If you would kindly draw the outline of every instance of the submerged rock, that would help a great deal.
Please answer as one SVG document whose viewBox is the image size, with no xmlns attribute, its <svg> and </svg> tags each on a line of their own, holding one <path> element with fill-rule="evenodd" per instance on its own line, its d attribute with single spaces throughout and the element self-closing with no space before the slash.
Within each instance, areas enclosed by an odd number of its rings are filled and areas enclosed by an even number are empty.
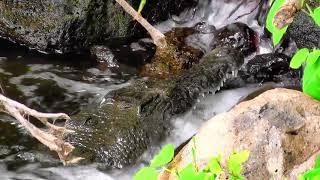
<svg viewBox="0 0 320 180">
<path fill-rule="evenodd" d="M 146 80 L 139 80 L 131 85 L 118 90 L 113 91 L 105 97 L 105 102 L 96 108 L 84 110 L 72 118 L 67 127 L 76 131 L 66 139 L 76 147 L 74 155 L 83 157 L 89 162 L 96 161 L 105 163 L 108 166 L 121 168 L 134 162 L 146 149 L 151 143 L 156 142 L 163 137 L 165 131 L 170 125 L 170 117 L 185 112 L 190 109 L 202 92 L 209 90 L 215 91 L 219 90 L 227 78 L 231 78 L 243 63 L 243 57 L 239 52 L 229 48 L 217 48 L 201 59 L 199 63 L 181 74 L 169 79 L 157 80 L 152 79 Z"/>
<path fill-rule="evenodd" d="M 103 41 L 108 38 L 113 37 L 127 36 L 136 33 L 140 26 L 137 26 L 130 16 L 124 12 L 120 6 L 113 1 L 109 0 L 104 1 L 100 0 L 89 0 L 71 1 L 67 0 L 55 1 L 45 0 L 39 1 L 32 0 L 28 1 L 0 1 L 0 33 L 1 37 L 23 44 L 30 48 L 48 52 L 66 52 L 83 48 L 89 48 L 92 44 Z M 158 22 L 166 19 L 172 14 L 177 14 L 187 7 L 195 4 L 194 0 L 186 0 L 161 1 L 151 1 L 147 3 L 147 7 L 148 11 L 141 13 L 152 23 Z M 136 9 L 140 1 L 134 1 Z"/>
<path fill-rule="evenodd" d="M 288 36 L 294 40 L 298 48 L 309 48 L 310 50 L 316 47 L 320 48 L 320 30 L 319 26 L 317 26 L 315 22 L 310 16 L 305 13 L 301 11 L 297 15 L 294 19 L 294 20 L 290 25 L 287 31 Z"/>
<path fill-rule="evenodd" d="M 246 56 L 254 52 L 256 52 L 257 48 L 257 38 L 255 32 L 251 29 L 245 24 L 241 23 L 234 23 L 217 30 L 216 34 L 212 42 L 211 43 L 211 48 L 213 49 L 217 47 L 225 47 L 225 46 L 239 49 L 242 53 Z"/>
<path fill-rule="evenodd" d="M 219 154 L 222 155 L 222 166 L 226 168 L 226 160 L 233 151 L 250 150 L 250 156 L 248 161 L 244 165 L 243 175 L 248 179 L 279 179 L 283 179 L 289 177 L 289 179 L 295 179 L 299 174 L 314 165 L 310 162 L 308 167 L 303 163 L 309 159 L 313 162 L 315 155 L 319 154 L 320 144 L 320 140 L 317 138 L 320 134 L 320 103 L 299 91 L 284 89 L 274 89 L 264 93 L 252 100 L 241 103 L 228 112 L 217 115 L 206 123 L 195 136 L 196 156 L 196 163 L 200 168 L 204 168 L 211 157 Z M 189 142 L 177 155 L 167 168 L 171 169 L 175 168 L 180 169 L 193 162 L 192 153 L 193 142 Z M 162 179 L 174 179 L 174 173 L 170 174 L 162 174 Z"/>
</svg>

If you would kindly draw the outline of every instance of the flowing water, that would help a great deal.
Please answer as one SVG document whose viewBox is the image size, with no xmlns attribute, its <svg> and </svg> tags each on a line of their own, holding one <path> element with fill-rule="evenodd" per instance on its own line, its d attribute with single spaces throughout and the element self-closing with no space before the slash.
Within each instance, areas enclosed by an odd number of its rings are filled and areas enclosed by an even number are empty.
<svg viewBox="0 0 320 180">
<path fill-rule="evenodd" d="M 101 102 L 104 95 L 113 90 L 126 86 L 136 78 L 137 69 L 122 64 L 118 67 L 106 68 L 97 62 L 86 53 L 60 56 L 44 55 L 14 45 L 7 42 L 0 42 L 0 79 L 2 90 L 4 94 L 37 110 L 51 112 L 65 112 L 72 115 L 84 107 Z M 6 116 L 1 116 L 0 127 L 0 179 L 32 179 L 71 180 L 83 180 L 132 179 L 132 175 L 141 167 L 147 164 L 154 154 L 166 143 L 172 143 L 177 147 L 191 137 L 203 123 L 218 113 L 226 111 L 236 104 L 240 98 L 255 90 L 257 85 L 248 85 L 247 87 L 230 90 L 225 90 L 214 95 L 206 95 L 206 99 L 201 97 L 192 110 L 172 120 L 173 124 L 172 128 L 166 139 L 161 144 L 149 148 L 138 161 L 135 165 L 118 170 L 101 171 L 99 165 L 64 167 L 58 161 L 53 153 L 49 153 L 45 147 L 32 138 L 12 119 Z M 243 22 L 255 30 L 260 38 L 258 54 L 270 52 L 271 48 L 270 42 L 267 38 L 263 38 L 263 29 L 259 24 L 258 20 L 264 14 L 258 14 L 262 9 L 258 6 L 260 2 L 255 0 L 234 1 L 211 0 L 200 0 L 198 6 L 185 11 L 179 17 L 175 16 L 157 26 L 161 31 L 166 32 L 175 27 L 192 27 L 199 28 L 201 33 L 192 35 L 187 38 L 187 44 L 207 52 L 209 48 L 209 39 L 214 38 L 213 30 L 234 22 Z M 135 43 L 127 42 L 119 45 L 120 52 L 125 51 L 125 47 L 135 47 Z M 30 153 L 36 151 L 36 155 Z"/>
</svg>

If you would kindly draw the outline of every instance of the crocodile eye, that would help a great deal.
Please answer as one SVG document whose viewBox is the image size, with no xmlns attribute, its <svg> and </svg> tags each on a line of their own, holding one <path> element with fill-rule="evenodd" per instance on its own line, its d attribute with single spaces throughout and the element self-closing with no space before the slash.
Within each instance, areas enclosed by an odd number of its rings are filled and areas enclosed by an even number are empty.
<svg viewBox="0 0 320 180">
<path fill-rule="evenodd" d="M 84 121 L 83 125 L 87 125 L 93 123 L 91 122 L 92 118 L 91 116 L 89 117 Z"/>
</svg>

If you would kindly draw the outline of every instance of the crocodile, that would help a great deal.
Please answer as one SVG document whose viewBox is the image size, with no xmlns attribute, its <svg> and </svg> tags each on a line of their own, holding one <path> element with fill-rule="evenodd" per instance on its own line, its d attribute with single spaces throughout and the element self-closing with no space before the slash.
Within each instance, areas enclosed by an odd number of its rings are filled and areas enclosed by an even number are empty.
<svg viewBox="0 0 320 180">
<path fill-rule="evenodd" d="M 131 164 L 148 148 L 150 144 L 158 142 L 163 137 L 170 127 L 170 120 L 173 116 L 181 114 L 190 109 L 197 100 L 203 93 L 208 91 L 215 92 L 219 90 L 227 79 L 236 76 L 238 70 L 243 63 L 244 57 L 240 51 L 236 49 L 227 47 L 218 47 L 200 59 L 200 62 L 189 69 L 168 79 L 156 79 L 150 78 L 137 80 L 130 85 L 108 93 L 104 98 L 104 102 L 97 107 L 84 110 L 73 116 L 66 126 L 76 132 L 66 137 L 66 140 L 76 147 L 72 155 L 85 158 L 82 163 L 100 162 L 108 167 L 121 168 Z"/>
</svg>

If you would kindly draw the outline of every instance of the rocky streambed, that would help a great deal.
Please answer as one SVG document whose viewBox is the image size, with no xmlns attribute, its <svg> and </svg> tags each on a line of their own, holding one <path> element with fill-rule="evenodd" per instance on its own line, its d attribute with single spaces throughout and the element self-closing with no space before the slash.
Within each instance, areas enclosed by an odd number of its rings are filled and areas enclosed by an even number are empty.
<svg viewBox="0 0 320 180">
<path fill-rule="evenodd" d="M 226 111 L 252 90 L 258 90 L 246 98 L 251 99 L 267 89 L 278 87 L 300 88 L 301 70 L 291 70 L 288 65 L 295 48 L 294 41 L 302 42 L 298 26 L 303 26 L 303 21 L 313 22 L 299 14 L 289 30 L 289 37 L 277 48 L 272 51 L 268 34 L 264 31 L 262 19 L 265 15 L 266 4 L 255 1 L 231 2 L 213 1 L 189 2 L 175 1 L 170 3 L 159 1 L 156 5 L 164 5 L 161 10 L 151 3 L 150 7 L 158 10 L 148 12 L 152 15 L 144 14 L 153 22 L 169 18 L 161 15 L 169 8 L 174 12 L 169 19 L 157 26 L 177 45 L 176 51 L 183 55 L 182 70 L 165 78 L 156 76 L 148 77 L 140 76 L 141 69 L 151 61 L 155 48 L 148 38 L 109 38 L 112 37 L 132 34 L 129 29 L 135 23 L 123 18 L 118 19 L 121 23 L 112 19 L 118 17 L 113 14 L 117 7 L 112 2 L 86 1 L 73 4 L 44 1 L 36 5 L 31 2 L 1 2 L 0 6 L 3 26 L 0 31 L 5 40 L 1 40 L 1 82 L 3 86 L 4 94 L 29 106 L 38 110 L 50 112 L 62 111 L 71 115 L 72 120 L 67 123 L 67 127 L 76 131 L 65 138 L 76 147 L 72 155 L 86 158 L 76 167 L 62 167 L 55 154 L 29 136 L 13 119 L 3 116 L 0 122 L 0 172 L 4 178 L 23 179 L 29 177 L 33 179 L 110 179 L 130 179 L 136 169 L 147 162 L 163 143 L 175 140 L 177 146 L 189 139 L 200 125 L 216 113 Z M 193 130 L 187 133 L 180 134 L 175 131 L 190 123 Z M 212 111 L 213 103 L 217 107 L 226 104 L 225 108 L 209 115 L 203 115 Z M 310 36 L 319 39 L 319 32 L 311 22 L 310 27 L 316 29 Z M 197 114 L 198 121 L 187 117 L 190 113 Z M 42 8 L 49 8 L 47 14 L 36 13 Z M 26 46 L 22 46 L 7 41 L 8 38 Z M 29 48 L 52 53 L 45 55 Z M 24 15 L 30 17 L 30 22 L 26 24 Z M 107 24 L 112 22 L 124 28 Z M 224 97 L 211 100 L 216 102 L 210 102 L 211 97 Z M 184 7 L 189 7 L 178 16 Z M 12 10 L 18 15 L 12 17 Z M 247 87 L 243 89 L 229 90 L 242 87 Z M 141 32 L 138 27 L 134 32 Z M 272 81 L 267 85 L 260 85 Z"/>
</svg>

